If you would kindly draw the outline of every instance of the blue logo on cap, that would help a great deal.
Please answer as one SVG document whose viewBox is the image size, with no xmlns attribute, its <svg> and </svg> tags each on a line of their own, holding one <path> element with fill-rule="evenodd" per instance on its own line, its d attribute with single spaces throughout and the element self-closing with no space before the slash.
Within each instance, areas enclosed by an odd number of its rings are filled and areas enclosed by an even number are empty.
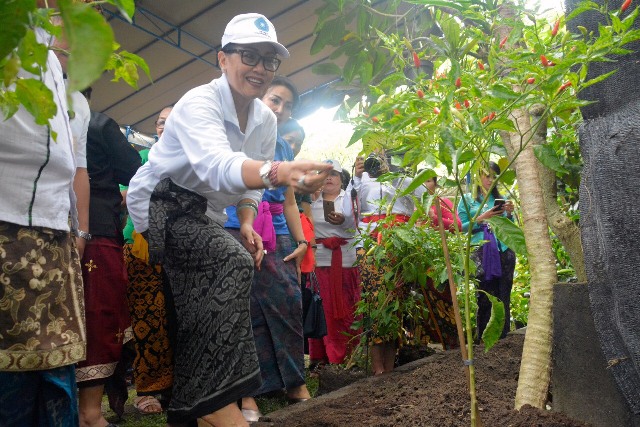
<svg viewBox="0 0 640 427">
<path fill-rule="evenodd" d="M 256 19 L 254 23 L 257 28 L 262 31 L 268 32 L 269 30 L 269 26 L 267 22 L 263 17 Z"/>
</svg>

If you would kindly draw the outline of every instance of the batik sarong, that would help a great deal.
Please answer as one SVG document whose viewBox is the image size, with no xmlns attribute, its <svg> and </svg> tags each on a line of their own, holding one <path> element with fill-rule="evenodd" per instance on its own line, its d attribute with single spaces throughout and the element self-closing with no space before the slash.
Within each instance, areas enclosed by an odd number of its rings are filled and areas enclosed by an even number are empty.
<svg viewBox="0 0 640 427">
<path fill-rule="evenodd" d="M 248 251 L 219 224 L 212 221 L 205 214 L 207 207 L 207 199 L 174 184 L 167 177 L 157 185 L 151 197 L 149 231 L 149 250 L 151 263 L 161 262 L 172 293 L 174 307 L 168 313 L 170 322 L 175 322 L 176 334 L 174 349 L 174 382 L 172 395 L 167 414 L 169 423 L 187 422 L 216 411 L 248 395 L 260 386 L 260 375 L 249 313 L 249 295 L 253 276 L 254 262 Z"/>
<path fill-rule="evenodd" d="M 284 263 L 283 258 L 292 253 L 295 247 L 290 235 L 277 235 L 276 251 L 265 254 L 259 271 L 255 271 L 251 295 L 251 318 L 263 383 L 261 388 L 253 391 L 249 396 L 256 396 L 261 394 L 284 389 L 288 390 L 305 384 L 303 327 L 302 322 L 302 293 L 297 278 L 295 259 Z M 229 230 L 233 235 L 239 238 L 239 231 Z"/>
<path fill-rule="evenodd" d="M 124 255 L 129 280 L 128 284 L 127 295 L 134 337 L 135 358 L 133 364 L 133 373 L 136 391 L 138 395 L 154 395 L 168 392 L 173 382 L 173 351 L 170 345 L 167 326 L 167 317 L 161 270 L 159 265 L 153 266 L 131 254 L 131 245 L 127 243 L 124 247 Z"/>
<path fill-rule="evenodd" d="M 94 385 L 96 381 L 103 382 L 114 373 L 116 366 L 120 359 L 126 329 L 131 325 L 126 298 L 127 276 L 121 244 L 118 239 L 105 237 L 94 237 L 86 245 L 82 263 L 86 311 L 87 329 L 87 359 L 77 365 L 77 381 L 80 387 L 84 386 L 83 382 L 91 381 L 90 385 Z"/>
</svg>

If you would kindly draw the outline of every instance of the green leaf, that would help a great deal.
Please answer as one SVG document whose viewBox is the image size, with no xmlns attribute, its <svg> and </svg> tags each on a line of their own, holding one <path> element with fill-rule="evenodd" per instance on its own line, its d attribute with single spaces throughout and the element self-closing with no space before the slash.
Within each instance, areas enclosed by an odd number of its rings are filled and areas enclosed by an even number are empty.
<svg viewBox="0 0 640 427">
<path fill-rule="evenodd" d="M 5 0 L 0 3 L 0 59 L 5 58 L 19 43 L 26 33 L 29 22 L 29 12 L 36 9 L 36 0 Z"/>
<path fill-rule="evenodd" d="M 58 108 L 53 100 L 53 93 L 42 81 L 35 79 L 29 78 L 27 79 L 19 79 L 16 83 L 15 93 L 18 100 L 33 117 L 38 125 L 44 125 L 48 124 L 48 120 L 55 116 Z"/>
<path fill-rule="evenodd" d="M 485 352 L 488 352 L 490 348 L 494 346 L 500 338 L 504 327 L 505 317 L 505 311 L 504 304 L 496 297 L 484 291 L 479 290 L 485 294 L 491 303 L 491 315 L 488 323 L 482 335 L 482 339 L 485 348 Z"/>
<path fill-rule="evenodd" d="M 600 82 L 606 79 L 618 71 L 619 70 L 614 70 L 607 73 L 598 76 L 585 82 L 580 86 L 580 90 L 582 90 L 590 86 Z"/>
<path fill-rule="evenodd" d="M 130 23 L 132 23 L 132 18 L 134 14 L 135 10 L 135 5 L 134 0 L 106 0 L 110 3 L 117 7 L 123 17 Z"/>
<path fill-rule="evenodd" d="M 493 231 L 497 239 L 498 239 L 517 253 L 522 254 L 527 254 L 524 235 L 521 229 L 511 221 L 505 217 L 501 216 L 494 216 L 487 220 L 490 224 Z"/>
<path fill-rule="evenodd" d="M 559 173 L 563 174 L 568 172 L 562 165 L 554 149 L 550 145 L 544 144 L 533 146 L 533 153 L 539 161 L 546 167 Z"/>
<path fill-rule="evenodd" d="M 18 50 L 18 54 L 21 61 L 21 65 L 24 70 L 36 75 L 40 75 L 42 69 L 46 68 L 46 63 L 49 50 L 44 44 L 39 43 L 33 30 L 28 30 L 23 39 Z"/>
<path fill-rule="evenodd" d="M 504 85 L 500 84 L 495 84 L 492 88 L 488 90 L 488 95 L 499 99 L 508 100 L 518 99 L 521 95 Z"/>
<path fill-rule="evenodd" d="M 429 179 L 437 176 L 436 172 L 431 169 L 425 169 L 418 174 L 412 181 L 410 185 L 400 194 L 403 196 L 412 193 L 421 185 Z"/>
<path fill-rule="evenodd" d="M 93 83 L 102 73 L 113 51 L 114 39 L 111 27 L 104 19 L 101 14 L 88 4 L 74 2 L 73 0 L 59 0 L 60 11 L 64 22 L 64 29 L 71 53 L 69 57 L 67 69 L 68 73 L 68 91 L 71 92 L 84 89 Z"/>
<path fill-rule="evenodd" d="M 7 120 L 15 114 L 18 110 L 20 105 L 19 101 L 16 96 L 15 92 L 6 91 L 4 92 L 0 91 L 0 110 L 5 120 Z"/>
<path fill-rule="evenodd" d="M 330 63 L 324 62 L 326 63 L 315 64 L 312 68 L 313 73 L 320 75 L 332 75 L 337 76 L 341 75 L 341 69 L 334 63 Z"/>
</svg>

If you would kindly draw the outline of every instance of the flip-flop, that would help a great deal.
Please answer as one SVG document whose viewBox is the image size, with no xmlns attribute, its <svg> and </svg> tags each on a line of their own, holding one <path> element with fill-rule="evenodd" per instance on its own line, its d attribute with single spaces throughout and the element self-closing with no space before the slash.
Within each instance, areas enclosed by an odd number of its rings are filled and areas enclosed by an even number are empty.
<svg viewBox="0 0 640 427">
<path fill-rule="evenodd" d="M 149 395 L 134 397 L 134 406 L 140 414 L 145 415 L 159 414 L 162 413 L 162 407 L 160 402 L 153 396 Z"/>
</svg>

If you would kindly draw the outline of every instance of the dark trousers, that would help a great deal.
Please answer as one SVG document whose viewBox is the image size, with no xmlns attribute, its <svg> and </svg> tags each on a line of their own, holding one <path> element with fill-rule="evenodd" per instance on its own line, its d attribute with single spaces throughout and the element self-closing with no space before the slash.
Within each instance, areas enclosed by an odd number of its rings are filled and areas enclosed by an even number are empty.
<svg viewBox="0 0 640 427">
<path fill-rule="evenodd" d="M 504 338 L 510 330 L 510 296 L 512 288 L 515 263 L 515 254 L 510 248 L 500 253 L 502 271 L 502 277 L 498 279 L 488 280 L 484 280 L 484 272 L 481 267 L 482 263 L 482 249 L 480 248 L 474 254 L 474 260 L 478 266 L 477 272 L 477 276 L 479 280 L 479 289 L 480 289 L 498 298 L 504 304 L 505 312 L 505 321 L 501 338 Z M 476 321 L 477 325 L 477 340 L 479 341 L 489 321 L 491 314 L 491 303 L 486 295 L 482 292 L 478 292 L 477 299 L 478 308 Z"/>
</svg>

